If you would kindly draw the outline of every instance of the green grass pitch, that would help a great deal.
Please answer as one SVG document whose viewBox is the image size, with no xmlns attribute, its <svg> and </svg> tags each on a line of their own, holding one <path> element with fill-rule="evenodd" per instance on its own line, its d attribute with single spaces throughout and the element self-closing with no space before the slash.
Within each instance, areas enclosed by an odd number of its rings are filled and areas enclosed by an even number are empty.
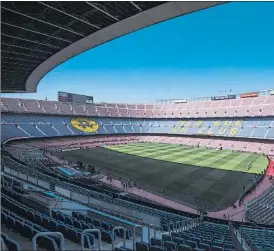
<svg viewBox="0 0 274 251">
<path fill-rule="evenodd" d="M 158 143 L 135 143 L 137 144 L 119 145 L 63 152 L 64 157 L 82 161 L 86 163 L 93 164 L 103 172 L 110 174 L 114 177 L 132 179 L 143 189 L 186 205 L 193 207 L 206 207 L 209 211 L 220 210 L 226 208 L 236 201 L 244 192 L 243 185 L 247 189 L 252 185 L 251 180 L 255 173 L 260 173 L 267 168 L 268 162 L 266 157 L 258 154 L 234 152 L 226 150 L 219 150 Z M 252 163 L 252 167 L 247 171 L 248 163 Z"/>
</svg>

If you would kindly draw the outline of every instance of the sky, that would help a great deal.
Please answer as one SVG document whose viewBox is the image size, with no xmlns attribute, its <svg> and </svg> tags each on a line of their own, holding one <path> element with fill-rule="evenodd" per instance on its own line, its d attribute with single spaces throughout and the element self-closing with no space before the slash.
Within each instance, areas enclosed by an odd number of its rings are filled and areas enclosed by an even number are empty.
<svg viewBox="0 0 274 251">
<path fill-rule="evenodd" d="M 127 35 L 87 51 L 73 58 L 52 70 L 39 82 L 37 94 L 8 94 L 2 96 L 56 100 L 58 91 L 62 91 L 93 96 L 96 102 L 137 103 L 154 103 L 158 99 L 180 99 L 198 97 L 208 97 L 224 94 L 226 90 L 231 90 L 233 94 L 274 88 L 274 2 L 233 2 L 166 21 Z"/>
</svg>

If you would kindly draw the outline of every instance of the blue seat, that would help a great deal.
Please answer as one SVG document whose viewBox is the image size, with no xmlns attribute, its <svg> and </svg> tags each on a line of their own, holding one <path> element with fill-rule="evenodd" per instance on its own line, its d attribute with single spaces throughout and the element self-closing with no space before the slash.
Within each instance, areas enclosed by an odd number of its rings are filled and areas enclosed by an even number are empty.
<svg viewBox="0 0 274 251">
<path fill-rule="evenodd" d="M 3 233 L 1 233 L 1 236 L 3 239 L 4 240 L 9 238 L 7 234 Z"/>
<path fill-rule="evenodd" d="M 172 241 L 172 237 L 171 236 L 167 234 L 163 234 L 162 237 L 163 241 Z"/>
<path fill-rule="evenodd" d="M 7 220 L 6 224 L 7 228 L 12 229 L 13 229 L 15 225 L 15 221 L 13 217 L 9 216 L 7 216 Z"/>
<path fill-rule="evenodd" d="M 203 239 L 202 242 L 210 246 L 211 246 L 212 242 L 210 239 Z"/>
<path fill-rule="evenodd" d="M 211 247 L 211 251 L 223 251 L 225 250 L 221 247 L 215 246 L 212 245 Z"/>
<path fill-rule="evenodd" d="M 32 211 L 26 210 L 26 216 L 27 214 L 26 218 L 31 221 L 35 220 L 34 219 L 34 213 Z"/>
<path fill-rule="evenodd" d="M 65 217 L 61 214 L 57 212 L 57 217 L 58 221 L 66 222 L 65 221 Z"/>
<path fill-rule="evenodd" d="M 132 237 L 132 233 L 131 229 L 127 229 L 126 232 L 126 239 L 130 239 Z"/>
<path fill-rule="evenodd" d="M 3 213 L 4 213 L 8 215 L 9 215 L 10 211 L 4 208 L 2 209 Z"/>
<path fill-rule="evenodd" d="M 112 236 L 112 232 L 103 230 L 101 232 L 102 236 L 102 240 L 108 243 L 112 243 Z M 117 235 L 114 235 L 114 239 L 113 241 L 115 241 L 115 236 Z"/>
<path fill-rule="evenodd" d="M 69 217 L 65 217 L 65 222 L 64 220 L 65 224 L 72 226 L 73 226 L 73 222 L 71 218 Z"/>
<path fill-rule="evenodd" d="M 2 212 L 1 215 L 1 223 L 4 225 L 6 225 L 7 221 L 7 215 L 6 214 Z"/>
<path fill-rule="evenodd" d="M 34 216 L 34 222 L 38 224 L 39 225 L 41 225 L 43 221 L 41 215 L 37 213 L 35 213 Z"/>
<path fill-rule="evenodd" d="M 92 223 L 93 225 L 94 219 L 91 217 L 85 217 L 85 221 L 89 223 Z"/>
<path fill-rule="evenodd" d="M 5 240 L 5 242 L 6 246 L 9 251 L 17 251 L 21 250 L 19 243 L 9 238 Z"/>
<path fill-rule="evenodd" d="M 225 251 L 226 250 L 231 249 L 231 250 L 235 249 L 234 245 L 232 244 L 227 244 L 227 242 L 224 246 Z"/>
<path fill-rule="evenodd" d="M 149 244 L 144 242 L 136 242 L 136 251 L 149 251 Z"/>
<path fill-rule="evenodd" d="M 24 233 L 21 235 L 25 234 L 23 235 L 30 240 L 32 240 L 33 234 L 33 227 L 27 224 L 24 224 L 23 229 L 25 230 L 21 233 Z"/>
<path fill-rule="evenodd" d="M 49 226 L 50 222 L 50 220 L 46 217 L 42 216 L 42 221 L 43 221 L 41 225 L 45 228 L 47 228 Z"/>
<path fill-rule="evenodd" d="M 37 243 L 40 247 L 45 249 L 48 250 L 58 251 L 59 249 L 59 248 L 56 242 L 53 238 L 46 236 L 42 236 L 37 238 Z"/>
<path fill-rule="evenodd" d="M 80 222 L 82 226 L 83 231 L 85 229 L 90 229 L 90 226 L 86 223 L 82 221 L 80 221 Z"/>
<path fill-rule="evenodd" d="M 210 251 L 210 245 L 209 245 L 205 243 L 199 243 L 198 246 L 200 249 L 205 249 L 206 251 Z"/>
<path fill-rule="evenodd" d="M 181 238 L 176 237 L 172 239 L 174 240 L 173 241 L 179 245 L 184 245 L 185 244 L 185 240 Z"/>
<path fill-rule="evenodd" d="M 192 241 L 195 241 L 197 244 L 200 243 L 200 238 L 194 237 L 192 237 Z"/>
<path fill-rule="evenodd" d="M 165 241 L 163 246 L 168 250 L 166 251 L 170 251 L 178 249 L 177 248 L 177 244 L 174 242 L 169 241 Z"/>
<path fill-rule="evenodd" d="M 219 247 L 223 248 L 221 247 L 223 247 L 223 243 L 219 242 L 218 242 L 214 240 L 212 244 L 212 246 Z"/>
<path fill-rule="evenodd" d="M 163 246 L 163 240 L 159 238 L 156 238 L 152 237 L 150 241 L 151 246 Z"/>
<path fill-rule="evenodd" d="M 125 247 L 115 247 L 115 249 L 113 250 L 118 251 L 125 251 L 129 250 Z"/>
<path fill-rule="evenodd" d="M 94 218 L 93 223 L 96 227 L 102 227 L 102 222 L 100 220 L 95 219 Z"/>
<path fill-rule="evenodd" d="M 20 235 L 23 230 L 24 232 L 24 224 L 19 220 L 15 220 L 15 222 L 14 231 L 20 233 Z"/>
<path fill-rule="evenodd" d="M 86 219 L 85 215 L 79 213 L 78 216 L 80 220 L 86 221 Z M 90 218 L 89 217 L 89 219 L 90 219 Z"/>
<path fill-rule="evenodd" d="M 79 238 L 76 231 L 72 228 L 68 227 L 67 229 L 67 233 L 68 239 L 76 243 L 78 243 L 79 239 Z"/>
<path fill-rule="evenodd" d="M 196 242 L 191 240 L 187 240 L 186 243 L 188 246 L 192 247 L 192 249 L 196 248 L 197 247 L 197 243 Z"/>
<path fill-rule="evenodd" d="M 56 231 L 58 225 L 56 221 L 50 219 L 49 222 L 48 229 L 51 231 Z"/>
<path fill-rule="evenodd" d="M 191 246 L 185 245 L 179 245 L 178 247 L 178 251 L 192 251 L 192 250 Z"/>
<path fill-rule="evenodd" d="M 94 244 L 95 242 L 94 237 L 95 236 L 87 233 L 85 234 L 84 235 L 84 246 L 86 249 L 90 249 L 90 250 L 94 248 Z"/>
<path fill-rule="evenodd" d="M 175 232 L 171 232 L 171 236 L 174 237 L 180 237 L 180 234 Z"/>
<path fill-rule="evenodd" d="M 111 225 L 106 222 L 102 221 L 102 228 L 104 228 L 106 230 L 111 230 Z"/>
<path fill-rule="evenodd" d="M 74 219 L 73 222 L 74 227 L 80 229 L 82 229 L 82 225 L 80 221 Z"/>
<path fill-rule="evenodd" d="M 166 251 L 166 248 L 161 246 L 151 246 L 150 249 L 150 251 Z"/>
</svg>

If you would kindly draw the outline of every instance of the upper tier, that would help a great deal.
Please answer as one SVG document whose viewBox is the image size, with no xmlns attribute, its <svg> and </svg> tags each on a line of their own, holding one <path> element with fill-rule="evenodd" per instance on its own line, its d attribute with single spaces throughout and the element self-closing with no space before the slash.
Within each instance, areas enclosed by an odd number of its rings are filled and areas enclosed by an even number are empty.
<svg viewBox="0 0 274 251">
<path fill-rule="evenodd" d="M 94 116 L 109 117 L 121 117 L 144 118 L 200 118 L 223 117 L 237 117 L 270 116 L 274 116 L 274 95 L 272 96 L 261 96 L 254 98 L 249 98 L 211 101 L 201 101 L 185 103 L 175 104 L 110 104 L 82 105 L 70 103 L 63 103 L 55 101 L 32 100 L 28 99 L 23 99 L 1 98 L 1 112 L 10 111 L 24 113 L 60 114 L 69 115 Z"/>
<path fill-rule="evenodd" d="M 235 119 L 213 119 L 209 118 L 205 119 L 161 119 L 119 118 L 87 117 L 45 115 L 41 116 L 37 115 L 24 114 L 4 113 L 1 118 L 1 141 L 12 138 L 29 137 L 48 137 L 90 135 L 141 134 L 159 134 L 180 135 L 189 136 L 193 135 L 200 136 L 209 136 L 241 138 L 252 138 L 274 140 L 274 117 L 260 117 Z"/>
</svg>

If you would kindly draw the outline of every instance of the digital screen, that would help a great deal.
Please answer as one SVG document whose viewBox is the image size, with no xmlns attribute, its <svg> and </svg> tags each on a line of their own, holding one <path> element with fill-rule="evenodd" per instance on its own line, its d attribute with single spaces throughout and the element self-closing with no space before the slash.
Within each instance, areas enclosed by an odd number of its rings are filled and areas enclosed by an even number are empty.
<svg viewBox="0 0 274 251">
<path fill-rule="evenodd" d="M 63 92 L 58 92 L 58 101 L 63 102 L 67 102 L 67 93 Z"/>
<path fill-rule="evenodd" d="M 172 101 L 176 104 L 181 103 L 187 103 L 187 100 L 185 99 L 181 99 L 183 100 L 176 100 Z"/>
<path fill-rule="evenodd" d="M 93 98 L 92 96 L 88 96 L 77 94 L 68 93 L 64 92 L 58 92 L 58 101 L 61 102 L 67 102 L 83 104 L 93 104 Z"/>
<path fill-rule="evenodd" d="M 74 102 L 73 98 L 73 94 L 69 93 L 67 93 L 67 102 Z"/>
<path fill-rule="evenodd" d="M 211 97 L 211 99 L 212 101 L 219 100 L 234 99 L 236 99 L 236 95 L 222 95 L 224 96 L 219 96 Z"/>
<path fill-rule="evenodd" d="M 93 104 L 93 97 L 87 96 L 86 97 L 86 104 Z"/>
</svg>

